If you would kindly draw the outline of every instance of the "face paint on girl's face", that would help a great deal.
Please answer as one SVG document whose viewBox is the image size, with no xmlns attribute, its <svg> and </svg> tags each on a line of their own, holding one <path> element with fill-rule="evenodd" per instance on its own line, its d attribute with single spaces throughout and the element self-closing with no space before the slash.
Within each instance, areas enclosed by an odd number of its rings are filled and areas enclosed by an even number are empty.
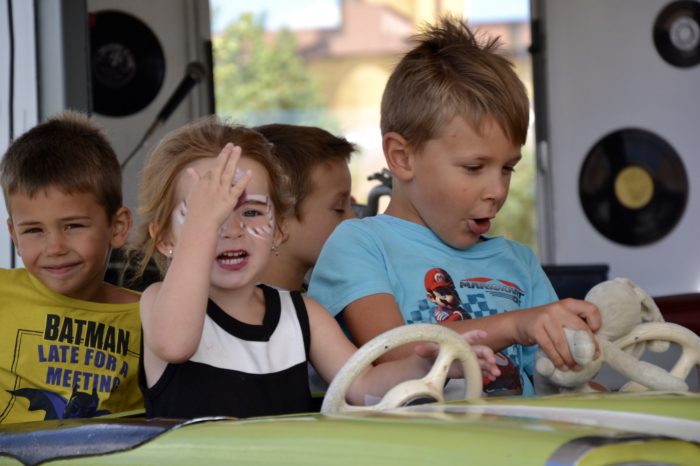
<svg viewBox="0 0 700 466">
<path fill-rule="evenodd" d="M 266 195 L 260 195 L 252 194 L 247 197 L 247 203 L 243 205 L 239 208 L 242 220 L 249 234 L 262 238 L 268 237 L 272 235 L 275 226 L 274 211 L 270 197 Z M 250 208 L 246 212 L 246 205 Z"/>
<path fill-rule="evenodd" d="M 233 211 L 231 215 L 219 230 L 219 235 L 223 236 L 230 226 L 229 222 L 238 221 L 241 228 L 249 235 L 263 239 L 269 237 L 272 233 L 274 229 L 274 222 L 273 207 L 270 199 L 268 195 L 246 194 L 245 197 L 242 196 Z"/>
<path fill-rule="evenodd" d="M 220 227 L 218 232 L 219 236 L 223 236 L 230 226 L 232 221 L 237 221 L 242 229 L 251 236 L 262 238 L 269 237 L 272 233 L 274 229 L 274 210 L 269 196 L 253 194 L 249 195 L 243 194 L 239 200 L 232 213 L 223 225 Z M 188 211 L 186 200 L 183 200 L 175 211 L 175 218 L 179 224 L 183 224 Z"/>
<path fill-rule="evenodd" d="M 177 221 L 180 225 L 184 224 L 185 219 L 188 209 L 186 202 L 186 200 L 183 200 L 176 209 L 175 213 L 175 217 Z"/>
<path fill-rule="evenodd" d="M 239 169 L 237 168 L 236 167 L 235 172 L 233 177 L 232 186 L 238 183 L 245 175 L 245 173 Z"/>
<path fill-rule="evenodd" d="M 272 235 L 275 223 L 274 218 L 274 212 L 270 197 L 267 195 L 255 194 L 249 194 L 244 190 L 237 202 L 231 214 L 218 230 L 219 237 L 223 237 L 232 224 L 229 222 L 237 222 L 241 229 L 251 236 L 264 239 Z M 175 210 L 174 215 L 176 222 L 181 225 L 184 224 L 188 211 L 187 201 L 183 200 Z M 236 169 L 231 185 L 233 186 L 241 180 L 246 174 L 242 170 Z"/>
</svg>

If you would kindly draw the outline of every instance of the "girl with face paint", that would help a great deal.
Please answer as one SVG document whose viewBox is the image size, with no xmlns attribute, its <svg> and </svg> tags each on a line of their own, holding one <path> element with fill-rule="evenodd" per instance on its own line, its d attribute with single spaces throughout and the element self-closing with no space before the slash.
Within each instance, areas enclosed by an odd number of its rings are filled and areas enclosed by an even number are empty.
<svg viewBox="0 0 700 466">
<path fill-rule="evenodd" d="M 189 418 L 207 416 L 244 417 L 310 411 L 311 401 L 307 376 L 308 361 L 328 383 L 356 349 L 324 307 L 297 292 L 281 291 L 256 282 L 256 277 L 265 266 L 280 237 L 280 224 L 293 202 L 288 195 L 288 183 L 270 153 L 270 145 L 259 133 L 246 128 L 231 126 L 211 117 L 188 125 L 167 135 L 147 159 L 140 194 L 140 212 L 143 220 L 136 243 L 141 270 L 153 258 L 165 278 L 147 288 L 140 299 L 144 346 L 140 376 L 148 417 Z M 349 390 L 348 401 L 355 405 L 380 397 L 399 381 L 424 376 L 436 354 L 428 350 L 401 360 L 366 369 Z M 491 378 L 498 373 L 492 351 L 482 346 L 474 347 L 486 376 Z M 464 335 L 471 342 L 483 337 L 483 331 Z"/>
</svg>

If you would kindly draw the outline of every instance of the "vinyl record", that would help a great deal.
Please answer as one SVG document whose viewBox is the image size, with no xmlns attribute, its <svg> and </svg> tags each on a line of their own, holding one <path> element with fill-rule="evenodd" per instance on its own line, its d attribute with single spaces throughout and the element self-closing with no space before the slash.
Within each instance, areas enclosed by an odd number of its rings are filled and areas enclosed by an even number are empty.
<svg viewBox="0 0 700 466">
<path fill-rule="evenodd" d="M 683 215 L 688 199 L 688 178 L 682 160 L 670 144 L 662 138 L 648 131 L 639 129 L 622 129 L 608 134 L 595 144 L 584 159 L 579 178 L 579 197 L 584 211 L 589 221 L 600 234 L 617 243 L 632 246 L 639 246 L 656 242 L 672 231 Z"/>
<path fill-rule="evenodd" d="M 151 29 L 143 22 L 134 16 L 120 11 L 104 10 L 90 14 L 90 38 L 93 110 L 100 114 L 110 116 L 129 116 L 141 110 L 153 101 L 162 86 L 165 74 L 165 60 L 161 44 Z"/>
<path fill-rule="evenodd" d="M 673 1 L 663 9 L 656 18 L 653 29 L 653 37 L 655 46 L 661 57 L 671 65 L 682 68 L 694 66 L 700 64 L 700 2 L 693 0 Z"/>
</svg>

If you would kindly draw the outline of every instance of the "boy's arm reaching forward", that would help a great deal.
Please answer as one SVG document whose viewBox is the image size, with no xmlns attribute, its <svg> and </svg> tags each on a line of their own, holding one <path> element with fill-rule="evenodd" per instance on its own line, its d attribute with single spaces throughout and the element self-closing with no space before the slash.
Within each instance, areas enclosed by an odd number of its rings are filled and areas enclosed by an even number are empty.
<svg viewBox="0 0 700 466">
<path fill-rule="evenodd" d="M 595 332 L 601 325 L 600 315 L 595 305 L 582 300 L 566 299 L 545 305 L 481 318 L 451 322 L 443 324 L 461 333 L 471 330 L 480 329 L 485 330 L 488 334 L 481 342 L 497 352 L 515 343 L 525 345 L 538 344 L 559 369 L 575 368 L 576 364 L 571 354 L 562 327 Z M 404 324 L 404 319 L 392 294 L 381 293 L 367 296 L 350 303 L 341 314 L 356 344 L 362 345 L 378 334 Z M 380 360 L 384 361 L 406 356 L 413 351 L 409 346 L 384 355 Z"/>
<path fill-rule="evenodd" d="M 455 264 L 452 283 L 456 295 L 463 281 L 469 286 L 472 277 L 490 277 L 496 287 L 493 294 L 487 286 L 476 286 L 471 292 L 475 302 L 467 303 L 470 286 L 460 296 L 464 313 L 476 318 L 443 324 L 459 332 L 481 328 L 489 333 L 484 343 L 497 352 L 516 343 L 523 345 L 538 344 L 560 368 L 575 367 L 561 327 L 594 331 L 601 325 L 596 306 L 582 300 L 558 300 L 533 252 L 527 247 L 498 238 L 478 244 L 466 251 L 435 247 L 435 242 L 425 243 L 434 236 L 423 227 L 389 216 L 378 216 L 369 219 L 345 221 L 336 228 L 324 246 L 311 278 L 308 294 L 318 301 L 335 316 L 341 316 L 354 342 L 360 346 L 380 333 L 405 324 L 411 319 L 411 310 L 416 309 L 416 322 L 427 322 L 438 304 L 429 302 L 430 296 L 426 296 L 425 278 L 435 266 Z M 504 298 L 499 294 L 505 288 L 506 292 L 513 290 L 523 293 L 524 300 Z M 387 360 L 412 353 L 411 348 L 400 348 L 381 359 Z M 535 351 L 528 351 L 521 361 L 521 371 L 526 373 Z M 483 305 L 493 315 L 487 316 L 479 312 Z M 496 277 L 507 280 L 510 287 Z M 489 261 L 480 260 L 487 254 Z"/>
<path fill-rule="evenodd" d="M 366 396 L 381 398 L 387 391 L 402 381 L 421 378 L 427 374 L 436 356 L 435 345 L 419 344 L 414 351 L 396 360 L 372 366 L 363 372 L 352 385 L 347 395 L 348 401 L 354 405 L 364 405 Z M 311 337 L 310 359 L 317 372 L 329 383 L 357 349 L 347 338 L 333 317 L 317 302 L 309 298 L 304 298 L 309 318 Z M 477 358 L 484 377 L 493 381 L 500 373 L 492 350 L 485 346 L 473 344 L 483 340 L 486 332 L 465 332 L 462 337 L 470 344 Z M 452 368 L 449 376 L 462 377 L 461 371 Z"/>
</svg>

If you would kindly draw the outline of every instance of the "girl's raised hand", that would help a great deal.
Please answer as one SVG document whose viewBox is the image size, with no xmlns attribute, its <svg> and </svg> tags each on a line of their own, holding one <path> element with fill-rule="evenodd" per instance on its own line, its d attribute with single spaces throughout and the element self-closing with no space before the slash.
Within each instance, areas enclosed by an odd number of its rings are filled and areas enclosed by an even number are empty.
<svg viewBox="0 0 700 466">
<path fill-rule="evenodd" d="M 252 175 L 249 169 L 241 175 L 236 176 L 237 166 L 241 156 L 241 148 L 228 142 L 217 157 L 214 167 L 202 175 L 193 167 L 186 169 L 194 182 L 186 199 L 186 214 L 187 218 L 195 216 L 197 221 L 212 222 L 212 227 L 218 229 L 226 220 L 233 210 L 241 196 L 243 195 Z"/>
</svg>

